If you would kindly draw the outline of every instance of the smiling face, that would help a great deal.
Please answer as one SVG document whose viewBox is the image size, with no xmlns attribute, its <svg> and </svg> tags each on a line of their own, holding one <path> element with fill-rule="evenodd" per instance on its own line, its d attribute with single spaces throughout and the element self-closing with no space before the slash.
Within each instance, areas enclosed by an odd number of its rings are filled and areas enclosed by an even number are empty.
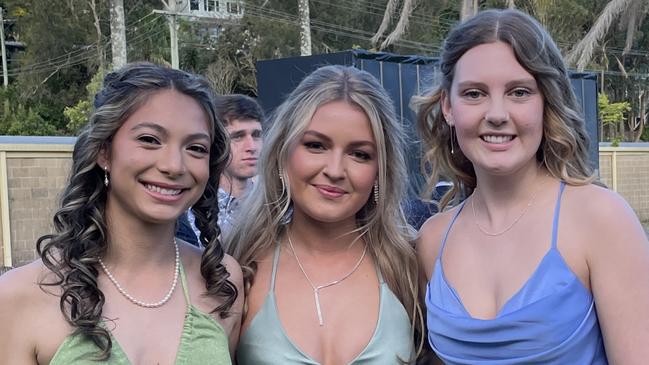
<svg viewBox="0 0 649 365">
<path fill-rule="evenodd" d="M 495 174 L 503 174 L 510 173 L 536 162 L 536 154 L 541 142 L 543 134 L 544 100 L 534 77 L 519 64 L 511 47 L 503 41 L 479 45 L 469 50 L 460 58 L 455 66 L 455 75 L 449 94 L 444 96 L 442 108 L 447 123 L 455 127 L 458 143 L 465 156 L 472 162 L 477 173 L 483 171 Z"/>
<path fill-rule="evenodd" d="M 290 150 L 286 168 L 290 186 L 294 210 L 294 220 L 301 217 L 327 223 L 342 222 L 355 225 L 355 214 L 368 202 L 378 171 L 377 150 L 369 119 L 361 109 L 344 101 L 335 101 L 324 104 L 317 109 L 303 135 Z"/>
<path fill-rule="evenodd" d="M 113 219 L 133 219 L 150 223 L 172 223 L 201 196 L 209 176 L 209 165 L 210 131 L 208 119 L 203 109 L 193 98 L 173 90 L 162 90 L 149 96 L 146 102 L 131 115 L 116 132 L 107 150 L 102 153 L 98 161 L 101 167 L 107 166 L 110 178 L 107 200 L 107 213 Z"/>
</svg>

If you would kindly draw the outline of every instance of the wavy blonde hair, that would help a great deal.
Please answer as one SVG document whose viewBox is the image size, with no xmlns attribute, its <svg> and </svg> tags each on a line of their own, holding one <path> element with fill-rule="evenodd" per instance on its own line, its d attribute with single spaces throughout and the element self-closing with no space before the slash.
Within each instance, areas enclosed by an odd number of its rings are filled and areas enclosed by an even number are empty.
<svg viewBox="0 0 649 365">
<path fill-rule="evenodd" d="M 378 181 L 380 198 L 376 204 L 371 196 L 356 215 L 358 226 L 357 230 L 368 243 L 368 251 L 386 283 L 407 310 L 418 337 L 422 330 L 423 320 L 418 301 L 418 265 L 413 245 L 414 231 L 407 223 L 401 205 L 407 186 L 403 131 L 397 118 L 392 101 L 385 90 L 372 75 L 356 68 L 332 65 L 320 68 L 305 78 L 278 108 L 272 118 L 271 126 L 264 138 L 264 148 L 261 154 L 260 173 L 254 188 L 244 203 L 238 222 L 225 240 L 226 250 L 238 260 L 242 267 L 247 289 L 252 284 L 256 269 L 256 261 L 276 245 L 286 231 L 286 217 L 290 215 L 291 191 L 280 179 L 279 171 L 284 171 L 288 160 L 290 147 L 300 140 L 317 108 L 327 103 L 342 100 L 361 108 L 369 118 L 378 151 Z"/>
<path fill-rule="evenodd" d="M 450 201 L 458 199 L 463 187 L 466 194 L 470 194 L 476 186 L 476 176 L 472 164 L 459 148 L 451 154 L 452 130 L 444 120 L 440 107 L 443 95 L 450 92 L 457 62 L 469 49 L 485 43 L 503 42 L 511 46 L 519 64 L 534 77 L 544 98 L 544 117 L 542 141 L 536 155 L 539 163 L 547 169 L 551 175 L 573 185 L 584 185 L 594 181 L 593 171 L 588 162 L 588 137 L 579 105 L 572 89 L 566 66 L 558 48 L 546 30 L 532 17 L 516 9 L 483 11 L 454 28 L 445 40 L 434 85 L 426 95 L 413 98 L 413 108 L 417 113 L 417 127 L 422 138 L 424 154 L 422 161 L 422 169 L 427 177 L 426 189 L 423 195 L 428 197 L 439 180 L 450 180 L 454 185 L 441 199 L 440 206 L 443 210 Z"/>
</svg>

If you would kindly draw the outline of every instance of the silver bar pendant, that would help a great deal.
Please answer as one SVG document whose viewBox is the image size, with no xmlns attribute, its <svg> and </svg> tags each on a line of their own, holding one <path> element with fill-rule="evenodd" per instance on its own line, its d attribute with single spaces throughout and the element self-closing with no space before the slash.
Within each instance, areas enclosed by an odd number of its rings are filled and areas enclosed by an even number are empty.
<svg viewBox="0 0 649 365">
<path fill-rule="evenodd" d="M 319 293 L 318 289 L 314 289 L 314 296 L 316 304 L 316 307 L 319 323 L 320 326 L 323 326 L 324 322 L 323 321 L 323 317 L 321 312 L 321 308 L 319 298 Z"/>
</svg>

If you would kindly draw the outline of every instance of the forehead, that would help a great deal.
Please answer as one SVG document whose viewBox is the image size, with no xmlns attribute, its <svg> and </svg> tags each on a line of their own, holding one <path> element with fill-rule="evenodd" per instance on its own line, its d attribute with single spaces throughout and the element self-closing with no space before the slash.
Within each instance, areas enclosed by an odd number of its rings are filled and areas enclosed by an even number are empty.
<svg viewBox="0 0 649 365">
<path fill-rule="evenodd" d="M 364 140 L 374 142 L 374 135 L 372 129 L 371 122 L 364 110 L 355 104 L 351 104 L 345 101 L 334 101 L 322 105 L 316 109 L 307 127 L 306 131 L 316 131 L 331 137 L 335 137 L 344 140 Z"/>
<path fill-rule="evenodd" d="M 172 89 L 166 89 L 150 94 L 145 100 L 124 122 L 118 131 L 125 130 L 131 130 L 132 127 L 141 123 L 155 123 L 166 129 L 184 133 L 188 133 L 193 131 L 211 135 L 210 121 L 207 114 L 199 103 L 193 98 L 189 96 Z"/>
<path fill-rule="evenodd" d="M 534 79 L 534 76 L 529 73 L 518 61 L 512 48 L 509 44 L 499 41 L 491 43 L 481 44 L 470 49 L 462 55 L 456 64 L 453 82 L 455 84 L 468 81 L 493 82 L 505 82 L 516 79 Z"/>
<path fill-rule="evenodd" d="M 261 130 L 261 124 L 259 120 L 250 118 L 244 118 L 242 119 L 233 119 L 226 124 L 226 129 L 231 132 L 233 131 L 246 130 Z"/>
</svg>

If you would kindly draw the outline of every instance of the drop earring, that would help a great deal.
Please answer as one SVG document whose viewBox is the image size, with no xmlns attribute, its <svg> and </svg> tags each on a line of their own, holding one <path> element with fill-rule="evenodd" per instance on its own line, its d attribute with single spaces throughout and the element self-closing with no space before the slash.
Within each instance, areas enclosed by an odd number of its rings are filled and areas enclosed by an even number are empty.
<svg viewBox="0 0 649 365">
<path fill-rule="evenodd" d="M 453 154 L 455 153 L 454 148 L 454 136 L 455 132 L 454 127 L 453 125 L 450 125 L 450 148 L 451 154 Z"/>
<path fill-rule="evenodd" d="M 379 191 L 378 180 L 375 180 L 374 186 L 373 189 L 374 201 L 376 205 L 378 205 L 379 197 Z"/>
<path fill-rule="evenodd" d="M 107 188 L 109 185 L 108 168 L 108 166 L 105 166 L 104 169 L 104 184 Z"/>
</svg>

